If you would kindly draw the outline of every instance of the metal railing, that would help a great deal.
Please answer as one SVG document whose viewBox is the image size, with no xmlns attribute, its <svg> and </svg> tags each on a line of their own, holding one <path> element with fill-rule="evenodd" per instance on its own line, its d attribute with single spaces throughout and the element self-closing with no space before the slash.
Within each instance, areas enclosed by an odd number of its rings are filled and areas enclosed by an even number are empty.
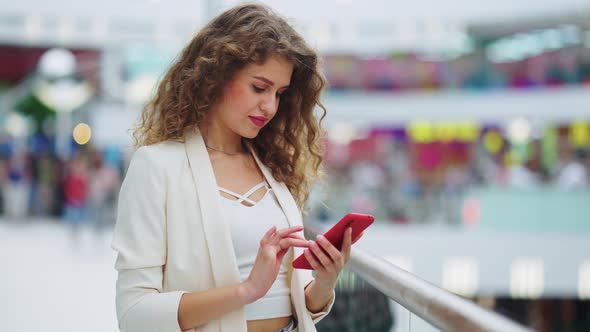
<svg viewBox="0 0 590 332">
<path fill-rule="evenodd" d="M 434 285 L 398 267 L 384 259 L 363 251 L 361 248 L 355 247 L 351 252 L 351 257 L 347 267 L 372 286 L 417 316 L 434 326 L 443 331 L 472 332 L 529 332 L 534 331 L 513 321 Z M 306 225 L 306 231 L 314 236 L 323 233 L 323 229 L 314 224 Z"/>
</svg>

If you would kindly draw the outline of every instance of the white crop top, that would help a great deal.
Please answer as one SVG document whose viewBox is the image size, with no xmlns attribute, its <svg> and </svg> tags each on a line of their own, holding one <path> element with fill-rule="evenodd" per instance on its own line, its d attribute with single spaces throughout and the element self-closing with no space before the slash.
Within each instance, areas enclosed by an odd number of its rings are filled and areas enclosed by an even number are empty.
<svg viewBox="0 0 590 332">
<path fill-rule="evenodd" d="M 234 200 L 221 196 L 222 206 L 231 231 L 231 235 L 241 279 L 242 282 L 249 276 L 258 252 L 260 241 L 267 231 L 274 225 L 279 229 L 289 227 L 287 220 L 271 189 L 263 182 L 250 189 L 244 196 L 220 187 L 219 190 L 238 198 Z M 279 271 L 277 278 L 265 296 L 253 303 L 246 305 L 245 310 L 247 320 L 256 320 L 292 316 L 290 293 L 290 288 L 287 281 L 288 261 L 284 259 Z M 257 202 L 251 200 L 247 197 L 265 186 L 267 190 L 262 199 Z M 253 206 L 247 206 L 241 203 L 245 201 Z"/>
</svg>

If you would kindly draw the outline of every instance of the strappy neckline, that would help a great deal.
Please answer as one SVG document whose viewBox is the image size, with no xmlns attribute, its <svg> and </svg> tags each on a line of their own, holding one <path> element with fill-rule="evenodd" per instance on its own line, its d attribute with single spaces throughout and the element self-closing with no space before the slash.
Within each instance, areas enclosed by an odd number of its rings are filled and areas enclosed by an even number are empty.
<svg viewBox="0 0 590 332">
<path fill-rule="evenodd" d="M 237 198 L 237 200 L 230 199 L 222 195 L 219 196 L 230 201 L 246 207 L 253 207 L 257 205 L 265 199 L 265 198 L 272 189 L 268 187 L 266 181 L 262 181 L 253 187 L 244 194 L 242 195 L 234 192 L 228 189 L 218 186 L 218 189 L 223 192 Z M 265 193 L 261 199 L 257 201 L 251 200 L 249 197 L 258 190 L 263 187 L 267 189 Z M 243 204 L 244 201 L 245 202 L 251 205 L 247 205 Z"/>
</svg>

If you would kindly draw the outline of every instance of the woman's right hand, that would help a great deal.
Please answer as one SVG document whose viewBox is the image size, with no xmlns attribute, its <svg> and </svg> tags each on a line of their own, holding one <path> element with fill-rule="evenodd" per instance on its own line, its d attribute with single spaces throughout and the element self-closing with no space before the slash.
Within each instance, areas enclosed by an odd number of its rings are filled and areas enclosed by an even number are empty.
<svg viewBox="0 0 590 332">
<path fill-rule="evenodd" d="M 265 295 L 275 281 L 277 277 L 283 258 L 291 247 L 309 248 L 309 242 L 302 237 L 295 234 L 303 229 L 303 226 L 296 226 L 279 230 L 274 225 L 264 236 L 260 242 L 260 245 L 254 265 L 248 278 L 242 284 L 249 303 L 253 302 Z"/>
</svg>

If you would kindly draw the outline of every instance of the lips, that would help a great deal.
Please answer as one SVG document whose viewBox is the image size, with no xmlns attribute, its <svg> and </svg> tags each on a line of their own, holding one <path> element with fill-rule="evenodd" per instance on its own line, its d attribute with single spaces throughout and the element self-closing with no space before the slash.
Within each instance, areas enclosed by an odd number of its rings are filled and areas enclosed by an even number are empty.
<svg viewBox="0 0 590 332">
<path fill-rule="evenodd" d="M 256 126 L 261 127 L 266 123 L 268 119 L 265 117 L 263 117 L 249 116 L 249 118 Z"/>
</svg>

